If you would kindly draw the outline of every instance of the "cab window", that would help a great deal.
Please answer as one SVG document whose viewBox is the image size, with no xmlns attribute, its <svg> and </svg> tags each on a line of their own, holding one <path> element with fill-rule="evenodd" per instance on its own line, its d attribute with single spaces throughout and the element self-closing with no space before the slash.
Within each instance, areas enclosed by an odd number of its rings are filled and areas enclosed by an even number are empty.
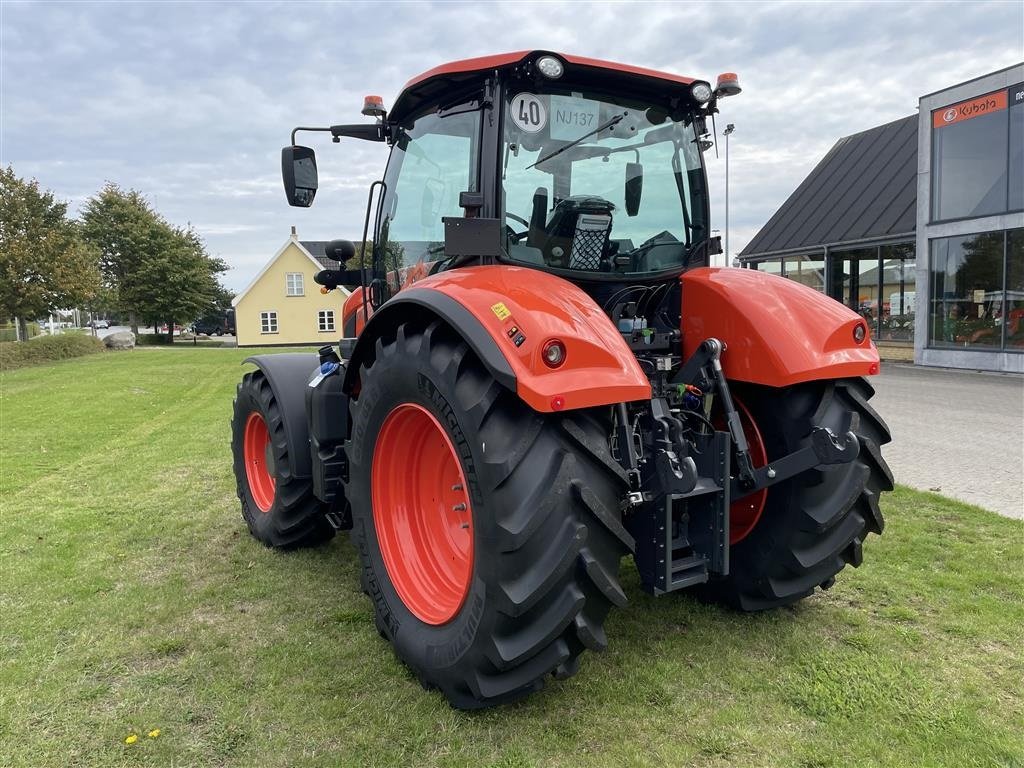
<svg viewBox="0 0 1024 768">
<path fill-rule="evenodd" d="M 459 200 L 460 192 L 477 190 L 477 159 L 480 140 L 480 111 L 464 111 L 444 116 L 434 113 L 420 117 L 410 126 L 403 129 L 393 147 L 385 177 L 386 187 L 376 256 L 391 281 L 405 284 L 409 269 L 441 259 L 444 248 L 443 216 L 462 216 Z"/>
</svg>

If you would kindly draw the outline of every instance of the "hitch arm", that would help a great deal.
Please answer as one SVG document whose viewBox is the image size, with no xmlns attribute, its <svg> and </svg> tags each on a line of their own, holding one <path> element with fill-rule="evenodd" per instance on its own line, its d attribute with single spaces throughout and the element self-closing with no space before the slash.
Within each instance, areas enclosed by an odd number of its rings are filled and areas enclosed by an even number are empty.
<svg viewBox="0 0 1024 768">
<path fill-rule="evenodd" d="M 826 427 L 815 427 L 809 435 L 810 444 L 753 471 L 754 484 L 750 487 L 745 486 L 740 478 L 732 480 L 730 489 L 733 500 L 743 497 L 817 467 L 848 463 L 856 459 L 860 451 L 860 443 L 853 430 L 855 428 L 856 414 L 848 413 L 838 436 Z"/>
<path fill-rule="evenodd" d="M 721 355 L 725 348 L 725 344 L 716 338 L 709 338 L 704 341 L 682 367 L 672 382 L 677 383 L 690 383 L 700 372 L 714 384 L 715 390 L 721 400 L 729 432 L 736 451 L 738 481 L 734 481 L 733 486 L 738 482 L 747 494 L 756 488 L 757 482 L 750 457 L 748 443 L 721 364 Z"/>
</svg>

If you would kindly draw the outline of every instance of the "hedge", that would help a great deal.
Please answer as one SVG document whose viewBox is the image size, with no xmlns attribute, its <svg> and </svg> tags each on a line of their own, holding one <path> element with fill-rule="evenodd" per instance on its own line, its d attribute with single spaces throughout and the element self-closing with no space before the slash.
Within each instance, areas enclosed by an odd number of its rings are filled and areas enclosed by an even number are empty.
<svg viewBox="0 0 1024 768">
<path fill-rule="evenodd" d="M 43 336 L 24 342 L 0 342 L 0 370 L 6 371 L 34 365 L 92 354 L 104 351 L 103 342 L 91 335 L 73 334 L 63 334 L 55 336 Z"/>
</svg>

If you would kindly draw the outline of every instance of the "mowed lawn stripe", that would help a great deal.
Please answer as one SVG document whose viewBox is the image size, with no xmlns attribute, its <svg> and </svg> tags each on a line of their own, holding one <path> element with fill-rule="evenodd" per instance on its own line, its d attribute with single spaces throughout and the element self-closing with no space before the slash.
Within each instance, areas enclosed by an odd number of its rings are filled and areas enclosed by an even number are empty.
<svg viewBox="0 0 1024 768">
<path fill-rule="evenodd" d="M 656 600 L 642 593 L 632 564 L 622 565 L 630 604 L 609 619 L 609 652 L 585 655 L 580 675 L 516 706 L 472 714 L 451 711 L 436 692 L 424 692 L 373 629 L 371 605 L 359 589 L 355 554 L 345 536 L 318 550 L 280 555 L 250 539 L 237 510 L 229 449 L 231 401 L 246 350 L 137 349 L 4 374 L 0 431 L 0 766 L 204 765 L 223 766 L 448 765 L 740 765 L 1024 765 L 1024 580 L 1021 524 L 940 497 L 901 489 L 886 499 L 887 533 L 867 540 L 863 568 L 843 571 L 834 588 L 790 609 L 759 615 L 741 615 L 673 594 Z"/>
</svg>

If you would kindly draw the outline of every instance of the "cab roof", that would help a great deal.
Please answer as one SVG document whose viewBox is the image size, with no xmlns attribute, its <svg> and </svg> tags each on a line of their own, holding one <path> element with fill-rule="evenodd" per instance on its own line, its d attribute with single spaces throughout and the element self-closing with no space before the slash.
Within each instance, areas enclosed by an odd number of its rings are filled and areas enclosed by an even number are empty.
<svg viewBox="0 0 1024 768">
<path fill-rule="evenodd" d="M 424 72 L 408 81 L 397 98 L 391 111 L 391 118 L 400 119 L 425 103 L 439 99 L 444 92 L 478 79 L 481 74 L 498 69 L 510 68 L 533 61 L 545 55 L 554 55 L 564 62 L 569 75 L 592 75 L 602 73 L 606 75 L 620 75 L 626 81 L 660 82 L 663 86 L 676 87 L 692 85 L 696 79 L 642 67 L 562 53 L 538 50 L 525 50 L 459 60 L 440 65 Z"/>
</svg>

